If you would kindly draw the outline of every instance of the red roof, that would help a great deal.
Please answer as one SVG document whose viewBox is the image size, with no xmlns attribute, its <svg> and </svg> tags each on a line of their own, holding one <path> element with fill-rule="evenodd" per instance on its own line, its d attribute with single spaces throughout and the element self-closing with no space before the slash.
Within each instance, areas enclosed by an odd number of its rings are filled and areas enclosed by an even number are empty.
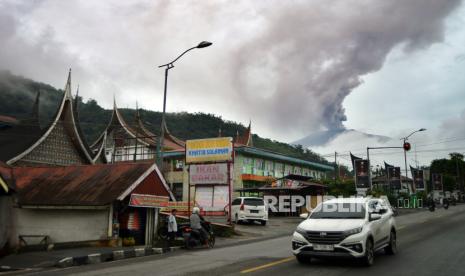
<svg viewBox="0 0 465 276">
<path fill-rule="evenodd" d="M 122 199 L 128 195 L 133 191 L 143 192 L 149 194 L 163 196 L 171 196 L 169 189 L 155 165 L 151 162 L 147 162 L 127 163 L 123 163 L 92 165 L 83 165 L 60 167 L 13 167 L 13 175 L 15 179 L 18 200 L 20 205 L 49 205 L 72 206 L 96 206 L 107 205 L 118 199 Z"/>
<path fill-rule="evenodd" d="M 246 130 L 241 137 L 238 132 L 237 134 L 234 143 L 240 146 L 244 145 L 247 146 L 253 146 L 252 134 L 251 129 L 251 122 L 249 122 L 249 125 Z"/>
</svg>

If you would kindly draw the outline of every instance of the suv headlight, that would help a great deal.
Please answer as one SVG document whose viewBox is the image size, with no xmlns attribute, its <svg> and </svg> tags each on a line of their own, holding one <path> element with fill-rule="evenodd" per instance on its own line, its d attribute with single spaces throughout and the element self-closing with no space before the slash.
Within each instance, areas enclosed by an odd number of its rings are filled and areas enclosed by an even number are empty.
<svg viewBox="0 0 465 276">
<path fill-rule="evenodd" d="M 304 236 L 305 236 L 307 231 L 299 226 L 298 226 L 296 230 L 296 232 Z"/>
<path fill-rule="evenodd" d="M 363 226 L 356 228 L 345 231 L 346 236 L 348 236 L 360 233 L 363 229 Z"/>
</svg>

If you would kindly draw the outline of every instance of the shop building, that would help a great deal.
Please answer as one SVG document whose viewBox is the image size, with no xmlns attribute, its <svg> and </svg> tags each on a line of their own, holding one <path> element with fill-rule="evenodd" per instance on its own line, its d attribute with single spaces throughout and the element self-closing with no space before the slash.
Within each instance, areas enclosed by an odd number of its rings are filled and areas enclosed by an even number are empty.
<svg viewBox="0 0 465 276">
<path fill-rule="evenodd" d="M 173 200 L 173 195 L 156 165 L 150 162 L 143 162 L 131 163 L 125 163 L 90 165 L 73 165 L 61 167 L 11 167 L 9 177 L 14 184 L 15 193 L 9 197 L 15 202 L 10 207 L 11 212 L 8 219 L 12 226 L 7 234 L 9 245 L 15 248 L 36 243 L 38 238 L 48 243 L 85 243 L 96 242 L 114 244 L 120 239 L 132 238 L 135 244 L 150 244 L 153 240 L 157 226 L 158 208 L 134 207 L 129 203 L 132 195 L 139 195 L 165 198 L 169 200 Z M 2 179 L 6 170 L 2 169 Z"/>
</svg>

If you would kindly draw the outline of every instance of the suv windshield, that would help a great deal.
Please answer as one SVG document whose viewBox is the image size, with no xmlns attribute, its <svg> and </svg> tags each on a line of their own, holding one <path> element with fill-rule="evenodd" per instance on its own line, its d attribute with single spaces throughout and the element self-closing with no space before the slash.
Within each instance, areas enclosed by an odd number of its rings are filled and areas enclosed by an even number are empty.
<svg viewBox="0 0 465 276">
<path fill-rule="evenodd" d="M 364 219 L 366 211 L 365 204 L 359 203 L 323 203 L 316 208 L 312 213 L 310 217 L 312 219 Z"/>
<path fill-rule="evenodd" d="M 257 198 L 248 198 L 244 199 L 244 205 L 255 206 L 264 206 L 264 202 L 263 199 Z"/>
</svg>

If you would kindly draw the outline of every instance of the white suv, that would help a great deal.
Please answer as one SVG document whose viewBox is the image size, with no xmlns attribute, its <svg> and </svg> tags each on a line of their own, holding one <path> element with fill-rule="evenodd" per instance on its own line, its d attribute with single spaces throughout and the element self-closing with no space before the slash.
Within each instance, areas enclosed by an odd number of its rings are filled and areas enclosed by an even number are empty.
<svg viewBox="0 0 465 276">
<path fill-rule="evenodd" d="M 231 211 L 232 215 L 232 219 L 233 219 L 235 223 L 239 223 L 241 221 L 259 221 L 263 226 L 266 225 L 268 218 L 268 211 L 263 198 L 257 197 L 238 197 L 232 201 Z"/>
<path fill-rule="evenodd" d="M 382 249 L 388 254 L 394 255 L 397 251 L 396 238 L 396 224 L 392 210 L 388 202 L 382 199 L 368 198 L 340 198 L 326 201 L 319 204 L 297 228 L 293 235 L 292 244 L 292 250 L 298 261 L 302 263 L 309 263 L 312 257 L 322 258 L 329 257 L 349 257 L 358 258 L 362 260 L 364 264 L 369 266 L 373 264 L 374 256 L 375 251 Z"/>
</svg>

